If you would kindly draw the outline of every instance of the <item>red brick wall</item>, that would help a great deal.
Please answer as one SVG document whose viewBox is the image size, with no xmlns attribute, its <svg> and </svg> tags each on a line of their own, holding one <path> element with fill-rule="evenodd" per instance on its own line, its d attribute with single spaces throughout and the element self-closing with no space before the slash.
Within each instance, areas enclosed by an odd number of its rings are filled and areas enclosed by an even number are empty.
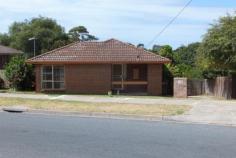
<svg viewBox="0 0 236 158">
<path fill-rule="evenodd" d="M 149 64 L 148 67 L 148 86 L 147 90 L 149 95 L 162 95 L 162 64 Z"/>
<path fill-rule="evenodd" d="M 97 94 L 107 94 L 107 92 L 111 90 L 111 65 L 99 64 L 93 64 L 91 65 L 66 65 L 65 68 L 65 80 L 66 92 L 71 93 L 85 93 L 92 94 L 90 93 Z"/>
<path fill-rule="evenodd" d="M 111 90 L 111 65 L 103 65 L 99 64 L 101 65 L 65 65 L 65 92 L 70 93 L 84 93 L 93 94 L 91 93 L 98 94 L 107 94 L 107 92 Z M 35 69 L 36 81 L 36 92 L 41 92 L 41 67 L 40 65 L 36 65 Z"/>
<path fill-rule="evenodd" d="M 65 92 L 70 93 L 75 93 L 102 94 L 107 94 L 107 92 L 111 90 L 111 71 L 112 69 L 110 64 L 93 64 L 89 65 L 65 65 L 65 88 L 66 88 Z M 149 95 L 162 95 L 162 64 L 149 64 L 148 67 L 148 72 L 147 76 L 148 82 L 147 91 Z M 35 74 L 36 72 L 36 92 L 40 92 L 41 90 L 41 67 L 40 65 L 36 65 Z"/>
</svg>

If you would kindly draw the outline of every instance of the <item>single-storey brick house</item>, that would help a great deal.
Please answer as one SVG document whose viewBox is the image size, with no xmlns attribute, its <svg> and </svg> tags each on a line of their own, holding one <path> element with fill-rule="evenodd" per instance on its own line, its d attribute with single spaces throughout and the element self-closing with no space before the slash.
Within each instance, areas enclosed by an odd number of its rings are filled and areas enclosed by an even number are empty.
<svg viewBox="0 0 236 158">
<path fill-rule="evenodd" d="M 114 91 L 118 90 L 121 92 L 144 92 L 150 95 L 162 95 L 162 67 L 164 63 L 169 63 L 170 60 L 161 56 L 145 50 L 142 48 L 138 48 L 130 44 L 113 39 L 101 42 L 96 41 L 80 42 L 76 42 L 35 57 L 28 60 L 27 62 L 35 65 L 36 69 L 36 92 L 55 91 L 62 91 L 66 93 L 76 93 L 99 94 L 107 94 L 108 91 L 114 90 Z"/>
<path fill-rule="evenodd" d="M 0 46 L 0 88 L 4 88 L 3 87 L 5 88 L 9 87 L 9 84 L 5 76 L 4 72 L 4 68 L 6 64 L 10 61 L 11 57 L 16 56 L 14 55 L 18 55 L 24 53 L 20 51 L 12 48 L 1 45 Z"/>
<path fill-rule="evenodd" d="M 11 57 L 15 55 L 21 54 L 24 53 L 20 51 L 12 48 L 1 45 L 0 46 L 0 69 L 4 69 L 4 67 L 9 61 Z"/>
</svg>

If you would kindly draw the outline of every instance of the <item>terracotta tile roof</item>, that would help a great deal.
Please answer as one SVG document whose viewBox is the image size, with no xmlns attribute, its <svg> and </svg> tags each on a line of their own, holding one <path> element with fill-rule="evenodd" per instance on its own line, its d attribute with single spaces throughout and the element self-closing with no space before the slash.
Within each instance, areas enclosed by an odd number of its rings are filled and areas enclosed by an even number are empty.
<svg viewBox="0 0 236 158">
<path fill-rule="evenodd" d="M 85 42 L 76 42 L 60 48 L 51 51 L 35 57 L 28 60 L 29 63 L 37 64 L 52 63 L 166 63 L 170 62 L 170 60 L 161 56 L 145 50 L 142 48 L 138 48 L 130 44 L 125 43 L 114 39 L 112 39 L 102 42 L 95 41 Z"/>
<path fill-rule="evenodd" d="M 1 45 L 0 46 L 0 55 L 4 54 L 4 55 L 8 54 L 11 55 L 24 53 L 20 51 L 12 48 Z"/>
</svg>

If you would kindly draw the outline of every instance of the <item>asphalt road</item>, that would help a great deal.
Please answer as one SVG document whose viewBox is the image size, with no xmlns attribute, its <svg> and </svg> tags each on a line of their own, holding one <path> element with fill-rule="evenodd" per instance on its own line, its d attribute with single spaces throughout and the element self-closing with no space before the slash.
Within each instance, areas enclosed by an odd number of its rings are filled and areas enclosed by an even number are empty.
<svg viewBox="0 0 236 158">
<path fill-rule="evenodd" d="M 236 128 L 219 126 L 205 125 L 195 125 L 160 122 L 150 122 L 142 121 L 122 120 L 85 118 L 66 116 L 55 116 L 24 114 L 13 114 L 0 112 L 0 158 L 159 158 L 236 158 Z"/>
</svg>

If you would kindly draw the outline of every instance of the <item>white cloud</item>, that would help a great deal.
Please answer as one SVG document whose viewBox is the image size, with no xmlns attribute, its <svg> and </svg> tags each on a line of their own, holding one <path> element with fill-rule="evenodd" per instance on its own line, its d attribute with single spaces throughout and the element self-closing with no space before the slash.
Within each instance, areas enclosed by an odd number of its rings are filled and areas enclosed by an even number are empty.
<svg viewBox="0 0 236 158">
<path fill-rule="evenodd" d="M 6 32 L 9 25 L 14 21 L 21 21 L 27 18 L 34 17 L 40 15 L 55 18 L 61 25 L 65 26 L 67 30 L 74 26 L 81 25 L 85 25 L 93 33 L 103 38 L 112 37 L 118 37 L 129 40 L 132 42 L 138 42 L 140 38 L 146 41 L 152 39 L 154 34 L 160 31 L 163 27 L 183 6 L 188 0 L 23 0 L 19 1 L 15 0 L 8 0 L 6 1 L 0 0 L 0 7 L 1 31 Z M 203 7 L 190 5 L 178 19 L 160 38 L 164 41 L 168 41 L 167 38 L 184 41 L 183 37 L 177 34 L 186 34 L 188 39 L 194 39 L 199 40 L 204 30 L 206 30 L 208 24 L 211 23 L 220 16 L 224 16 L 227 12 L 231 13 L 235 7 L 231 7 L 227 8 L 223 7 Z M 193 27 L 196 30 L 192 31 Z"/>
</svg>

